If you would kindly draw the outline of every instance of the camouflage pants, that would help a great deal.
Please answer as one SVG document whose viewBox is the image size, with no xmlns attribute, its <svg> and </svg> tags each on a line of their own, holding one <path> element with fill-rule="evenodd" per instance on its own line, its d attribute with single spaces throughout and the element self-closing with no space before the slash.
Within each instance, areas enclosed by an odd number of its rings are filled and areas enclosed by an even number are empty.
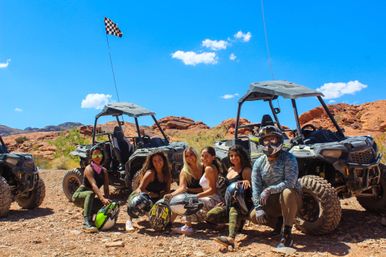
<svg viewBox="0 0 386 257">
<path fill-rule="evenodd" d="M 72 197 L 72 199 L 75 205 L 84 209 L 84 217 L 88 217 L 91 218 L 93 214 L 96 214 L 100 208 L 104 207 L 103 206 L 102 202 L 97 198 L 95 196 L 96 194 L 91 190 L 87 188 L 83 185 L 81 185 L 74 193 Z"/>
<path fill-rule="evenodd" d="M 202 222 L 207 220 L 207 215 L 209 211 L 222 201 L 222 198 L 218 195 L 216 194 L 211 196 L 200 198 L 198 199 L 203 202 L 204 205 L 203 206 L 197 213 L 189 216 L 186 216 L 185 218 L 187 222 Z"/>
<path fill-rule="evenodd" d="M 230 207 L 228 213 L 226 206 L 216 206 L 208 212 L 207 216 L 207 220 L 208 222 L 217 224 L 222 223 L 227 223 L 228 221 L 228 232 L 229 236 L 234 238 L 236 235 L 236 233 L 240 231 L 244 225 L 245 222 L 247 218 L 244 214 L 243 216 L 241 212 L 237 207 Z"/>
</svg>

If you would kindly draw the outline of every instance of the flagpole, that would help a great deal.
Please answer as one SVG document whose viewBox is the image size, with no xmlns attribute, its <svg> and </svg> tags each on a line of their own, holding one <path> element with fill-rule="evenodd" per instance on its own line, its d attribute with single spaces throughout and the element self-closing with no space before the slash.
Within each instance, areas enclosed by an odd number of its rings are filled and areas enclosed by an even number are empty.
<svg viewBox="0 0 386 257">
<path fill-rule="evenodd" d="M 113 65 L 111 54 L 109 42 L 107 32 L 106 34 L 105 33 L 106 37 L 106 38 L 108 49 L 110 64 L 111 68 L 114 82 L 115 89 L 118 100 L 119 103 L 120 100 L 117 87 L 115 74 L 114 70 Z"/>
</svg>

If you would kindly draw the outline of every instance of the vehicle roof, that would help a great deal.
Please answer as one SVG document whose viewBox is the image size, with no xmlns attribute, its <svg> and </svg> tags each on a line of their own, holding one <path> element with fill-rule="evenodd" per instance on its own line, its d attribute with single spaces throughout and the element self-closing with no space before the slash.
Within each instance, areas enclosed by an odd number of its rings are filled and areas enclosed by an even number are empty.
<svg viewBox="0 0 386 257">
<path fill-rule="evenodd" d="M 105 105 L 105 106 L 101 112 L 95 116 L 98 118 L 102 116 L 106 116 L 109 115 L 114 116 L 118 116 L 124 114 L 125 114 L 131 117 L 137 117 L 142 116 L 155 115 L 155 113 L 145 108 L 133 103 L 123 102 L 114 102 L 116 103 L 112 103 Z"/>
<path fill-rule="evenodd" d="M 275 99 L 281 96 L 285 98 L 294 99 L 303 97 L 318 96 L 325 96 L 320 92 L 306 87 L 302 85 L 282 80 L 275 80 L 269 81 L 257 82 L 250 84 L 249 91 L 241 98 L 240 98 L 239 102 L 258 100 L 264 100 Z"/>
</svg>

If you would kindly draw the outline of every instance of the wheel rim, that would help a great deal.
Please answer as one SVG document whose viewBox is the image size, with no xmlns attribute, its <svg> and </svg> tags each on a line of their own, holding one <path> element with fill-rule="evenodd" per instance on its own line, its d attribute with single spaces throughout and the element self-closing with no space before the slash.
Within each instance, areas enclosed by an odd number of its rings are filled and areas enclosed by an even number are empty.
<svg viewBox="0 0 386 257">
<path fill-rule="evenodd" d="M 302 207 L 300 211 L 300 217 L 306 221 L 309 222 L 316 222 L 320 215 L 320 207 L 318 202 L 311 194 L 304 192 L 303 193 L 303 203 Z"/>
</svg>

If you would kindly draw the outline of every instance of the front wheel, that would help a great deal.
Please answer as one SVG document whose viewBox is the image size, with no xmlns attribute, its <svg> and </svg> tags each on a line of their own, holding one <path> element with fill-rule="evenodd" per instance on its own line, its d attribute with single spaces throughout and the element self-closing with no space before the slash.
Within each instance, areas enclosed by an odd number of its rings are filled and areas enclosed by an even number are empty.
<svg viewBox="0 0 386 257">
<path fill-rule="evenodd" d="M 8 213 L 12 200 L 11 190 L 5 178 L 1 176 L 0 177 L 0 217 L 6 216 Z"/>
<path fill-rule="evenodd" d="M 371 212 L 383 214 L 386 214 L 386 167 L 384 164 L 380 164 L 381 175 L 381 179 L 380 184 L 376 187 L 378 195 L 369 197 L 363 196 L 357 196 L 357 199 L 361 206 L 367 210 Z"/>
<path fill-rule="evenodd" d="M 35 188 L 30 192 L 26 195 L 18 196 L 16 197 L 16 201 L 20 207 L 24 208 L 25 209 L 33 209 L 41 205 L 44 199 L 45 195 L 45 185 L 43 181 L 39 176 L 38 180 Z"/>
<path fill-rule="evenodd" d="M 78 168 L 77 168 L 70 171 L 66 172 L 66 174 L 64 175 L 62 183 L 63 191 L 68 200 L 72 202 L 72 196 L 82 183 L 83 178 L 82 171 Z"/>
<path fill-rule="evenodd" d="M 303 193 L 303 205 L 298 214 L 296 226 L 298 228 L 305 233 L 320 235 L 329 233 L 335 230 L 339 224 L 341 219 L 341 209 L 340 202 L 335 189 L 326 180 L 321 177 L 312 175 L 308 175 L 301 178 L 300 181 Z"/>
</svg>

